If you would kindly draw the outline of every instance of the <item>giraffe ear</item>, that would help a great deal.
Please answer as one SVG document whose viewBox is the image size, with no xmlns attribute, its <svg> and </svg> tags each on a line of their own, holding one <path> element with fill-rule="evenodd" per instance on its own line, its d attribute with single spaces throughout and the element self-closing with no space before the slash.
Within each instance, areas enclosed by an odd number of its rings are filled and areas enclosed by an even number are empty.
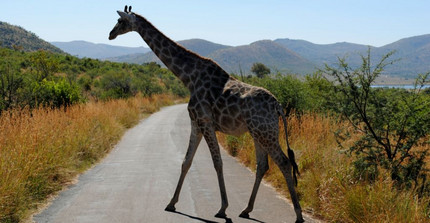
<svg viewBox="0 0 430 223">
<path fill-rule="evenodd" d="M 127 13 L 126 13 L 122 11 L 119 11 L 118 9 L 117 13 L 121 16 L 119 17 L 123 17 L 122 18 L 126 17 Z"/>
<path fill-rule="evenodd" d="M 133 18 L 133 16 L 132 15 L 118 10 L 117 12 L 120 16 L 120 17 L 125 19 L 132 20 Z"/>
<path fill-rule="evenodd" d="M 121 18 L 126 20 L 130 22 L 135 22 L 136 18 L 134 14 L 131 14 L 123 12 L 118 10 L 117 13 L 119 14 Z"/>
</svg>

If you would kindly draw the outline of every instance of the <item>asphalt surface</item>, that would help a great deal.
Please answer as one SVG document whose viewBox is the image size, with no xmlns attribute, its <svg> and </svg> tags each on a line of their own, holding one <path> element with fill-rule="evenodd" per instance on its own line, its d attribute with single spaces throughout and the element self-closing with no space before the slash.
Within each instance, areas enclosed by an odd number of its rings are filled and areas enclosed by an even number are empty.
<svg viewBox="0 0 430 223">
<path fill-rule="evenodd" d="M 205 140 L 203 138 L 184 183 L 179 200 L 176 206 L 176 212 L 168 212 L 164 211 L 174 192 L 180 174 L 181 164 L 187 149 L 190 131 L 190 123 L 186 105 L 177 105 L 165 108 L 142 121 L 135 127 L 126 132 L 121 140 L 107 157 L 100 163 L 80 176 L 77 183 L 60 193 L 46 209 L 33 217 L 33 221 L 42 223 L 47 222 L 161 222 L 165 223 L 178 222 L 294 222 L 296 217 L 291 204 L 280 197 L 272 188 L 262 184 L 258 193 L 254 209 L 250 214 L 250 219 L 237 217 L 246 206 L 253 186 L 255 175 L 222 150 L 224 173 L 229 202 L 227 213 L 228 219 L 214 218 L 221 205 L 220 196 L 216 174 Z M 306 223 L 314 221 L 305 216 Z"/>
</svg>

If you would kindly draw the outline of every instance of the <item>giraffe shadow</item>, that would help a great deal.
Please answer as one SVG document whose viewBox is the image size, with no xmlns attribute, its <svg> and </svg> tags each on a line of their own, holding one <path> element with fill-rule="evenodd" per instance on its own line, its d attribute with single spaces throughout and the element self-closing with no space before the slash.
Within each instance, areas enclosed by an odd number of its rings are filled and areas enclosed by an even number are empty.
<svg viewBox="0 0 430 223">
<path fill-rule="evenodd" d="M 265 222 L 254 218 L 248 217 L 242 217 L 240 218 L 251 220 L 249 221 L 254 221 L 260 223 L 265 223 Z"/>
<path fill-rule="evenodd" d="M 206 219 L 194 216 L 187 214 L 177 211 L 169 211 L 169 212 L 177 214 L 188 217 L 195 220 L 201 221 L 207 223 L 218 223 L 220 222 L 214 221 L 213 221 Z M 224 218 L 226 223 L 233 223 L 233 221 L 229 218 Z"/>
</svg>

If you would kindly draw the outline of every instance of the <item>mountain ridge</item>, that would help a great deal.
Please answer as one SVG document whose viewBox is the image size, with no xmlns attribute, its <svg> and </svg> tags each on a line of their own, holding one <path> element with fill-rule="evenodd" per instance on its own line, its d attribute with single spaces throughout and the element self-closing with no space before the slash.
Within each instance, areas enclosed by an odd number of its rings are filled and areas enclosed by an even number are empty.
<svg viewBox="0 0 430 223">
<path fill-rule="evenodd" d="M 244 45 L 220 50 L 214 52 L 208 55 L 208 57 L 213 59 L 229 72 L 238 73 L 242 72 L 249 73 L 253 63 L 260 62 L 269 67 L 272 71 L 276 71 L 290 73 L 299 73 L 310 72 L 315 65 L 289 49 L 284 47 L 277 43 L 270 40 L 259 40 L 248 45 Z"/>
<path fill-rule="evenodd" d="M 229 73 L 238 73 L 242 71 L 249 74 L 253 63 L 257 62 L 261 62 L 265 64 L 274 71 L 296 73 L 311 72 L 315 66 L 312 62 L 306 60 L 296 53 L 270 40 L 262 40 L 254 42 L 248 45 L 237 46 L 235 47 L 214 43 L 200 39 L 191 39 L 189 40 L 178 41 L 178 44 L 202 56 L 210 58 L 216 62 Z M 152 51 L 144 54 L 135 54 L 127 56 L 108 58 L 108 60 L 119 62 L 145 63 L 154 62 L 164 65 L 161 62 Z M 286 68 L 285 65 L 295 65 L 291 68 Z"/>
<path fill-rule="evenodd" d="M 47 50 L 58 53 L 65 53 L 61 49 L 54 46 L 48 42 L 40 38 L 35 34 L 19 26 L 8 24 L 10 23 L 0 21 L 0 47 L 4 47 L 13 49 L 17 49 L 25 51 Z"/>
<path fill-rule="evenodd" d="M 263 63 L 274 71 L 302 74 L 312 73 L 319 68 L 323 68 L 325 63 L 331 66 L 336 66 L 338 59 L 346 57 L 347 61 L 353 68 L 361 65 L 361 55 L 366 55 L 370 47 L 372 62 L 377 63 L 384 54 L 394 50 L 396 53 L 390 58 L 398 61 L 392 65 L 386 67 L 385 73 L 396 76 L 410 78 L 416 77 L 417 74 L 430 71 L 430 38 L 430 34 L 426 34 L 401 39 L 392 43 L 380 47 L 344 42 L 340 42 L 329 44 L 317 44 L 304 40 L 296 40 L 287 38 L 271 40 L 260 40 L 247 45 L 237 46 L 228 46 L 224 48 L 215 50 L 210 53 L 202 53 L 202 49 L 194 49 L 188 45 L 192 43 L 194 39 L 177 42 L 185 47 L 203 56 L 211 58 L 221 65 L 227 72 L 236 73 L 243 71 L 249 75 L 252 63 L 259 62 Z M 154 62 L 161 63 L 152 51 L 145 54 L 136 54 L 131 58 L 120 57 L 114 58 L 109 58 L 109 60 L 120 62 L 126 62 L 141 63 Z M 265 42 L 265 47 L 255 43 L 262 43 Z M 208 41 L 204 42 L 208 44 L 216 44 Z M 266 44 L 272 42 L 274 44 Z"/>
<path fill-rule="evenodd" d="M 77 56 L 81 58 L 86 57 L 90 58 L 103 59 L 110 57 L 116 57 L 139 53 L 145 53 L 150 51 L 150 49 L 145 47 L 131 47 L 115 46 L 107 44 L 98 43 L 94 43 L 82 40 L 77 40 L 73 41 L 65 42 L 55 41 L 50 43 L 52 44 L 61 49 L 62 49 L 72 55 Z"/>
<path fill-rule="evenodd" d="M 399 61 L 389 66 L 385 70 L 387 75 L 410 78 L 414 77 L 418 74 L 430 71 L 430 33 L 401 39 L 380 47 L 376 47 L 360 44 L 341 42 L 330 44 L 315 44 L 309 41 L 284 38 L 272 40 L 264 40 L 256 41 L 250 44 L 239 46 L 228 46 L 201 39 L 192 39 L 177 41 L 184 47 L 201 55 L 212 59 L 218 63 L 229 73 L 250 74 L 250 69 L 253 63 L 260 62 L 266 65 L 274 72 L 302 74 L 307 74 L 311 73 L 327 64 L 331 66 L 335 66 L 339 58 L 346 57 L 348 64 L 355 68 L 361 65 L 361 55 L 366 55 L 370 46 L 373 64 L 378 62 L 382 55 L 394 50 L 397 52 L 390 58 Z M 61 53 L 67 53 L 81 57 L 132 63 L 141 63 L 156 62 L 162 64 L 149 48 L 143 47 L 125 47 L 106 44 L 98 44 L 85 41 L 55 42 L 49 43 L 41 39 L 37 35 L 22 28 L 0 21 L 0 46 L 27 51 L 32 51 L 41 49 Z"/>
</svg>

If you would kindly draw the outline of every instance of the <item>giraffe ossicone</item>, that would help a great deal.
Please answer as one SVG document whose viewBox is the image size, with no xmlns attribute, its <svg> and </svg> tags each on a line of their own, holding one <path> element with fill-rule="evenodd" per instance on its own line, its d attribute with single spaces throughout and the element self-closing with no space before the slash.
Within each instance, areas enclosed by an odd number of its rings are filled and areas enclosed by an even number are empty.
<svg viewBox="0 0 430 223">
<path fill-rule="evenodd" d="M 268 156 L 270 156 L 279 167 L 287 183 L 296 215 L 296 222 L 303 222 L 302 212 L 295 188 L 295 176 L 298 170 L 293 151 L 289 148 L 287 136 L 288 153 L 289 159 L 282 151 L 278 141 L 279 133 L 279 118 L 280 116 L 286 129 L 286 119 L 282 108 L 277 100 L 268 90 L 241 82 L 228 74 L 216 63 L 210 59 L 202 57 L 195 53 L 186 49 L 167 37 L 142 16 L 131 12 L 131 7 L 126 6 L 124 12 L 118 11 L 120 17 L 117 23 L 110 33 L 109 40 L 115 39 L 119 35 L 134 31 L 138 32 L 151 49 L 157 56 L 183 83 L 190 90 L 190 99 L 188 105 L 188 110 L 191 121 L 191 133 L 188 148 L 182 166 L 181 172 L 175 192 L 170 202 L 166 207 L 165 211 L 176 211 L 175 205 L 178 201 L 183 182 L 192 162 L 194 155 L 201 140 L 204 137 L 208 145 L 217 175 L 221 194 L 221 207 L 215 217 L 226 218 L 226 210 L 228 203 L 223 174 L 223 169 L 219 146 L 216 136 L 216 131 L 234 135 L 239 135 L 249 131 L 254 140 L 257 164 L 256 178 L 248 204 L 239 216 L 248 218 L 250 213 L 253 209 L 255 200 L 259 186 L 264 175 L 268 169 Z"/>
</svg>

